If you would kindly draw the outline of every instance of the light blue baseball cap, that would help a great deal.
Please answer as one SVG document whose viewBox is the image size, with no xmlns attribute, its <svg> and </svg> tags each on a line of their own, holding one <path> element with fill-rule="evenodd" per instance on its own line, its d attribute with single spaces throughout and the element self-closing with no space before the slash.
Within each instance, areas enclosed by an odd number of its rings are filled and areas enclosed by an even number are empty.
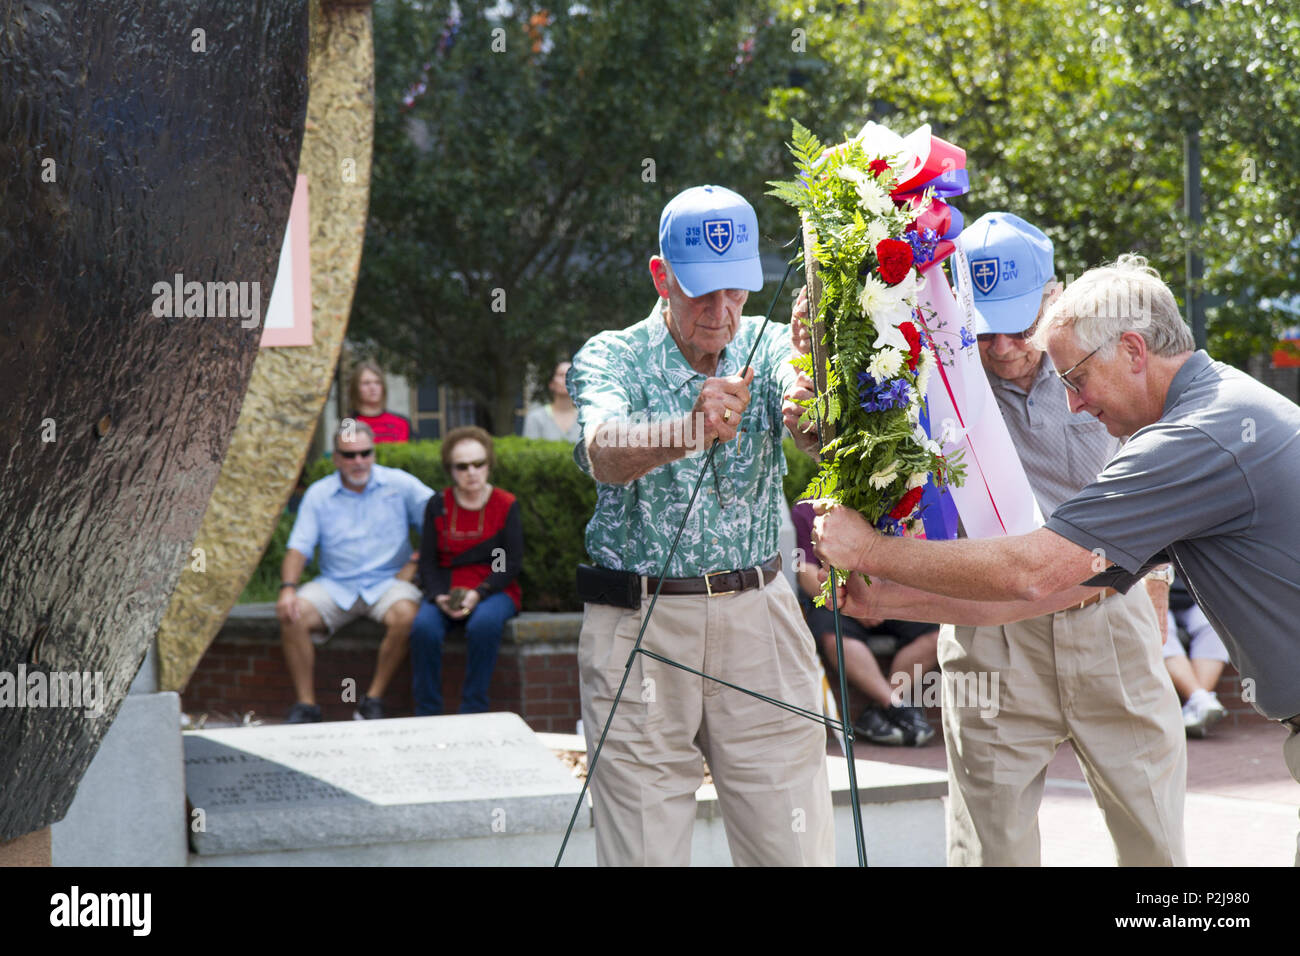
<svg viewBox="0 0 1300 956">
<path fill-rule="evenodd" d="M 676 196 L 662 210 L 659 232 L 660 254 L 671 266 L 680 286 L 687 296 L 696 297 L 722 289 L 760 290 L 763 284 L 757 219 L 753 207 L 736 192 L 720 186 L 705 185 L 688 188 Z"/>
<path fill-rule="evenodd" d="M 963 230 L 961 240 L 970 265 L 973 299 L 976 311 L 975 324 L 977 334 L 990 333 L 1014 334 L 1029 328 L 1037 317 L 1045 287 L 1055 273 L 1053 243 L 1043 232 L 1019 217 L 1006 212 L 989 212 Z"/>
</svg>

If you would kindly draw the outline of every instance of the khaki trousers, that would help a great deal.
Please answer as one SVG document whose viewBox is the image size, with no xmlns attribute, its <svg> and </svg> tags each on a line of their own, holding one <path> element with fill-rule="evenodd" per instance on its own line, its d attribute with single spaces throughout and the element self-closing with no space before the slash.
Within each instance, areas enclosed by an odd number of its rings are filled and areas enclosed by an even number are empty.
<svg viewBox="0 0 1300 956">
<path fill-rule="evenodd" d="M 834 865 L 833 817 L 825 759 L 826 738 L 824 725 L 638 653 L 591 780 L 598 865 L 689 865 L 698 790 L 706 758 L 714 779 L 733 861 L 737 865 Z M 780 574 L 763 588 L 728 595 L 659 597 L 641 647 L 739 686 L 821 713 L 821 688 L 814 644 L 786 578 Z M 589 754 L 593 754 L 650 601 L 637 611 L 587 603 L 579 645 L 582 716 Z"/>
<path fill-rule="evenodd" d="M 1186 781 L 1186 741 L 1178 699 L 1163 663 L 1154 611 L 1144 589 L 1137 586 L 1126 595 L 1116 595 L 1083 609 L 1072 609 L 1001 627 L 942 627 L 938 648 L 943 680 L 943 719 L 949 770 L 948 861 L 950 866 L 1040 866 L 1040 837 L 1037 818 L 1048 765 L 1062 741 L 1070 740 L 1111 834 L 1119 865 L 1186 865 L 1183 821 Z M 998 675 L 997 714 L 971 700 L 955 700 L 958 674 Z"/>
</svg>

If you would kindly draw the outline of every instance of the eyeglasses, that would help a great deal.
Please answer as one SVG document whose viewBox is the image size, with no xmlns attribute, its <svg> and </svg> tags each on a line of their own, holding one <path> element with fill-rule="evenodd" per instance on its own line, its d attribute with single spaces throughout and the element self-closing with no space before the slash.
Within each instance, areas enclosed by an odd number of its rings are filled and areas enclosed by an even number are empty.
<svg viewBox="0 0 1300 956">
<path fill-rule="evenodd" d="M 452 465 L 453 469 L 459 472 L 464 472 L 472 469 L 478 469 L 486 467 L 488 463 L 486 459 L 470 462 L 457 462 Z"/>
<path fill-rule="evenodd" d="M 1065 372 L 1056 372 L 1057 376 L 1065 387 L 1076 394 L 1080 391 L 1078 386 L 1071 382 L 1067 377 L 1080 367 L 1102 348 L 1099 346 L 1077 363 Z"/>
<path fill-rule="evenodd" d="M 345 459 L 349 460 L 353 460 L 357 458 L 367 458 L 373 454 L 373 448 L 357 451 L 337 451 L 336 453 Z"/>
</svg>

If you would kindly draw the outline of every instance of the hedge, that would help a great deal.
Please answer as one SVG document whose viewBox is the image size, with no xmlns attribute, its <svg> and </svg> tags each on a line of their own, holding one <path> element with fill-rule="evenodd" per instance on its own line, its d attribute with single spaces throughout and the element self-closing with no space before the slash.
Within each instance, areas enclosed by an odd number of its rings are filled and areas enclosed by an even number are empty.
<svg viewBox="0 0 1300 956">
<path fill-rule="evenodd" d="M 496 465 L 491 476 L 492 483 L 515 494 L 520 504 L 525 542 L 524 562 L 520 580 L 525 611 L 581 610 L 574 584 L 575 566 L 587 561 L 583 532 L 595 506 L 595 483 L 574 464 L 569 444 L 510 436 L 495 438 Z M 382 443 L 376 446 L 378 464 L 404 469 L 439 491 L 451 483 L 440 462 L 441 441 L 418 441 L 409 443 Z M 239 601 L 243 602 L 276 600 L 281 564 L 295 516 L 286 510 L 281 516 L 268 547 Z M 797 450 L 788 437 L 784 444 L 789 469 L 782 486 L 788 502 L 805 489 L 817 466 Z M 309 484 L 335 471 L 331 458 L 325 456 L 309 464 L 305 478 Z M 308 581 L 315 571 L 315 561 L 302 578 Z"/>
</svg>

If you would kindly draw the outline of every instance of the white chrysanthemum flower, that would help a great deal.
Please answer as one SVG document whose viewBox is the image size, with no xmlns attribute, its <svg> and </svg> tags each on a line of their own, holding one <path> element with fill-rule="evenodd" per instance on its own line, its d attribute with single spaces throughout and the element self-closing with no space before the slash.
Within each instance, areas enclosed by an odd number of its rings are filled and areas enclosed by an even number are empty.
<svg viewBox="0 0 1300 956">
<path fill-rule="evenodd" d="M 870 248 L 874 250 L 879 243 L 885 239 L 890 237 L 890 230 L 888 224 L 882 219 L 874 218 L 867 225 L 865 234 L 866 240 Z"/>
<path fill-rule="evenodd" d="M 917 390 L 922 395 L 928 395 L 928 386 L 930 377 L 933 370 L 934 360 L 930 348 L 922 348 L 918 362 L 917 379 Z"/>
<path fill-rule="evenodd" d="M 898 462 L 893 460 L 887 467 L 872 474 L 869 479 L 871 485 L 878 490 L 882 490 L 886 488 L 895 481 L 898 476 L 897 474 Z"/>
<path fill-rule="evenodd" d="M 866 175 L 860 170 L 854 167 L 847 165 L 840 165 L 836 171 L 836 175 L 840 178 L 853 183 L 860 188 L 867 179 Z"/>
<path fill-rule="evenodd" d="M 863 279 L 863 288 L 860 294 L 859 304 L 864 314 L 875 321 L 875 313 L 892 298 L 888 291 L 888 287 L 873 274 L 869 274 Z"/>
<path fill-rule="evenodd" d="M 881 217 L 889 215 L 895 208 L 892 200 L 889 196 L 877 183 L 874 178 L 856 180 L 859 204 L 864 212 Z"/>
<path fill-rule="evenodd" d="M 885 348 L 873 355 L 867 367 L 868 373 L 878 380 L 891 379 L 898 375 L 904 363 L 904 354 L 896 348 Z"/>
<path fill-rule="evenodd" d="M 912 489 L 924 486 L 929 478 L 929 474 L 924 472 L 918 472 L 910 475 L 907 484 L 907 491 Z"/>
</svg>

